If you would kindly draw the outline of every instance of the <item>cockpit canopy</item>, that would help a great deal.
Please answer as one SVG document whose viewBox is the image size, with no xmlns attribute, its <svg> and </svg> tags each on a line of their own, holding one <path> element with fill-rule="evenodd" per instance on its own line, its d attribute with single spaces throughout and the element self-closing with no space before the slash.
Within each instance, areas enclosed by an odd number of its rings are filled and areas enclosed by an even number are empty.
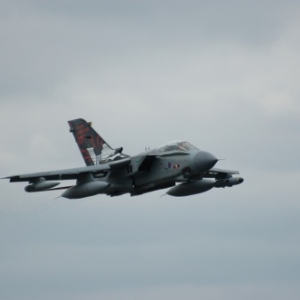
<svg viewBox="0 0 300 300">
<path fill-rule="evenodd" d="M 159 147 L 155 149 L 158 152 L 177 151 L 182 151 L 186 152 L 189 151 L 200 150 L 186 141 L 172 141 Z"/>
</svg>

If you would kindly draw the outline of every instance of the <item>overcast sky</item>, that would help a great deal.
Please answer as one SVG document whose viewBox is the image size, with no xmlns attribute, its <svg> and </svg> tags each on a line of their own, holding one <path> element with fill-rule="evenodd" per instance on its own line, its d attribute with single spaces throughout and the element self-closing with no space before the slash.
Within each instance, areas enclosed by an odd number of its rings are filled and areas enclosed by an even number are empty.
<svg viewBox="0 0 300 300">
<path fill-rule="evenodd" d="M 210 300 L 255 299 L 299 299 L 300 289 L 300 144 L 299 139 L 300 117 L 300 5 L 299 1 L 259 1 L 105 0 L 15 0 L 0 2 L 0 125 L 3 132 L 0 147 L 0 177 L 17 174 L 84 166 L 83 161 L 68 128 L 67 121 L 80 117 L 93 122 L 93 127 L 114 147 L 124 147 L 124 152 L 132 155 L 174 139 L 184 139 L 226 161 L 218 162 L 217 167 L 239 170 L 245 181 L 242 185 L 183 198 L 162 197 L 164 190 L 132 198 L 127 195 L 113 198 L 97 196 L 75 201 L 59 198 L 60 192 L 28 194 L 24 192 L 24 184 L 0 180 L 0 298 L 6 300 L 59 299 L 109 299 L 206 299 Z"/>
</svg>

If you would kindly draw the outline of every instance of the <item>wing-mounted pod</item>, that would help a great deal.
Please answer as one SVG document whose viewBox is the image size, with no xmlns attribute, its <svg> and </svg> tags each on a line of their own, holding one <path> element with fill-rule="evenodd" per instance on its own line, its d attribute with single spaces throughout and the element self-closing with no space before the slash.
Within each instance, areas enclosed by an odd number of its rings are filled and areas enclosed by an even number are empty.
<svg viewBox="0 0 300 300">
<path fill-rule="evenodd" d="M 239 177 L 231 177 L 231 178 L 220 180 L 219 180 L 215 182 L 215 186 L 216 188 L 227 187 L 232 187 L 233 185 L 237 185 L 242 183 L 244 180 L 243 178 Z"/>
<path fill-rule="evenodd" d="M 35 192 L 46 191 L 58 185 L 60 183 L 58 182 L 50 182 L 45 180 L 42 176 L 31 181 L 31 184 L 29 185 L 24 188 L 26 192 Z"/>
<path fill-rule="evenodd" d="M 96 195 L 97 194 L 104 192 L 108 185 L 108 183 L 101 181 L 94 181 L 92 182 L 88 182 L 81 184 L 76 185 L 70 188 L 64 192 L 61 196 L 62 197 L 69 199 L 76 199 L 83 198 Z"/>
<path fill-rule="evenodd" d="M 61 196 L 62 197 L 69 199 L 76 199 L 83 198 L 95 195 L 101 193 L 105 190 L 108 185 L 108 183 L 100 180 L 96 180 L 94 179 L 92 174 L 88 172 L 86 173 L 82 173 L 77 179 L 76 185 L 66 190 Z"/>
<path fill-rule="evenodd" d="M 168 195 L 179 197 L 183 196 L 187 196 L 201 193 L 205 192 L 213 188 L 214 187 L 218 188 L 225 187 L 231 187 L 235 185 L 241 184 L 244 180 L 240 177 L 233 177 L 229 178 L 215 181 L 214 180 L 206 179 L 197 180 L 193 181 L 189 181 L 175 186 L 168 191 L 167 192 Z"/>
<path fill-rule="evenodd" d="M 179 197 L 192 195 L 205 192 L 213 188 L 215 184 L 215 181 L 207 179 L 203 179 L 201 180 L 188 182 L 177 185 L 169 190 L 167 192 L 168 195 Z"/>
</svg>

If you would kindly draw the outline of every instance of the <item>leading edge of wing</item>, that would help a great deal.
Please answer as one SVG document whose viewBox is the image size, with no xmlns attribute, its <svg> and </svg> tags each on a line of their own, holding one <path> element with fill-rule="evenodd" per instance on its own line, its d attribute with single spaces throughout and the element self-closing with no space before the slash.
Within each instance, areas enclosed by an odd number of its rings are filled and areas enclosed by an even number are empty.
<svg viewBox="0 0 300 300">
<path fill-rule="evenodd" d="M 226 175 L 225 174 L 231 175 L 240 174 L 239 171 L 234 170 L 230 170 L 215 168 L 211 168 L 211 169 L 206 172 L 205 171 L 204 177 L 214 177 L 214 175 L 222 174 Z"/>
<path fill-rule="evenodd" d="M 235 170 L 229 170 L 217 168 L 212 168 L 208 171 L 210 172 L 221 173 L 233 174 L 231 175 L 236 174 L 240 174 L 239 171 Z"/>
</svg>

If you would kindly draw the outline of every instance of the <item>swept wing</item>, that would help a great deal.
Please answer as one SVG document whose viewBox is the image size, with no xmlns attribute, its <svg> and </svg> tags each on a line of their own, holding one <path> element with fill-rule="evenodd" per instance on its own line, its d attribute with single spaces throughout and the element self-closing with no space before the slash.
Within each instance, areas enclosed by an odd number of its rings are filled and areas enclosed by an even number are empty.
<svg viewBox="0 0 300 300">
<path fill-rule="evenodd" d="M 96 177 L 100 177 L 107 172 L 112 170 L 116 170 L 125 166 L 130 163 L 130 159 L 126 159 L 118 161 L 107 164 L 96 165 L 76 168 L 59 170 L 34 173 L 17 175 L 9 176 L 2 179 L 10 179 L 10 182 L 25 182 L 27 181 L 32 182 L 39 178 L 42 178 L 46 180 L 67 180 L 78 179 L 81 175 L 89 173 Z"/>
</svg>

